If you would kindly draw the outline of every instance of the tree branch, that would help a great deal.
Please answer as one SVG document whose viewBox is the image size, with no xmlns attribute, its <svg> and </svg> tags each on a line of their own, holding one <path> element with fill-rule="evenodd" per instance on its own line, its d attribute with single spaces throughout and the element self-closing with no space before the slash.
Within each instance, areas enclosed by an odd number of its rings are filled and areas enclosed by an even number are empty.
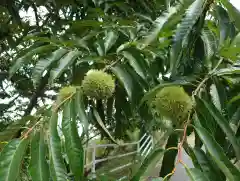
<svg viewBox="0 0 240 181">
<path fill-rule="evenodd" d="M 50 70 L 42 79 L 40 82 L 40 83 L 35 92 L 32 96 L 30 100 L 30 102 L 24 113 L 24 117 L 25 116 L 29 115 L 34 107 L 36 106 L 37 102 L 37 98 L 40 97 L 40 96 L 44 90 L 44 89 L 48 82 L 48 79 L 50 75 Z M 22 129 L 21 129 L 17 132 L 16 137 L 16 138 L 20 138 L 21 136 L 21 132 L 24 130 Z"/>
<path fill-rule="evenodd" d="M 44 90 L 44 89 L 48 82 L 49 74 L 50 76 L 50 70 L 42 79 L 40 82 L 40 83 L 35 92 L 32 96 L 30 100 L 30 102 L 26 110 L 25 111 L 24 116 L 29 115 L 37 103 L 37 98 L 41 95 Z"/>
<path fill-rule="evenodd" d="M 38 31 L 40 27 L 39 26 L 39 20 L 37 11 L 37 7 L 36 6 L 33 2 L 32 7 L 33 8 L 35 17 L 37 27 Z"/>
</svg>

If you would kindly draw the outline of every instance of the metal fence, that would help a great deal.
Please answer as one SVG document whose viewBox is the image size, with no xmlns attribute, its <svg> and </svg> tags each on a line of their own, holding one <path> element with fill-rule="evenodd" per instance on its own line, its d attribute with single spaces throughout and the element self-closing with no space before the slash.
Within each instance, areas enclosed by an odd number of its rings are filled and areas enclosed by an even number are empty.
<svg viewBox="0 0 240 181">
<path fill-rule="evenodd" d="M 152 136 L 145 133 L 141 138 L 140 140 L 136 142 L 126 143 L 120 145 L 114 144 L 95 144 L 88 146 L 85 150 L 86 153 L 89 149 L 92 149 L 92 160 L 90 163 L 86 164 L 85 163 L 85 168 L 91 167 L 91 176 L 92 178 L 96 178 L 96 165 L 102 162 L 121 158 L 132 155 L 139 155 L 141 159 L 142 158 L 145 158 L 150 152 L 153 148 L 154 144 L 153 143 L 153 138 Z M 96 157 L 96 150 L 100 148 L 106 148 L 110 147 L 114 148 L 128 146 L 134 146 L 132 145 L 136 145 L 136 150 L 122 154 L 120 154 L 112 156 L 108 156 L 104 158 L 98 159 Z M 117 165 L 108 172 L 111 173 L 112 173 L 133 165 L 134 163 L 135 165 L 135 161 L 140 161 L 138 160 L 134 160 L 122 165 Z M 119 180 L 122 180 L 127 178 L 127 175 L 123 175 Z"/>
</svg>

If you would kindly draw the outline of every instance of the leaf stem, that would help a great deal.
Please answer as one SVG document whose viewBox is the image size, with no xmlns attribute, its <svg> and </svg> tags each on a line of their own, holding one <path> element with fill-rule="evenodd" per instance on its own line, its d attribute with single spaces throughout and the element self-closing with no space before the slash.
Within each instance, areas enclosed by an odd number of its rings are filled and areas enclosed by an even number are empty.
<svg viewBox="0 0 240 181">
<path fill-rule="evenodd" d="M 39 118 L 37 122 L 30 128 L 29 129 L 26 133 L 21 136 L 21 139 L 26 139 L 28 136 L 33 130 L 41 121 L 40 119 L 42 118 Z"/>
<path fill-rule="evenodd" d="M 75 92 L 73 93 L 67 97 L 61 102 L 57 105 L 56 106 L 53 110 L 55 112 L 68 100 L 73 97 L 73 95 L 77 92 Z"/>
</svg>

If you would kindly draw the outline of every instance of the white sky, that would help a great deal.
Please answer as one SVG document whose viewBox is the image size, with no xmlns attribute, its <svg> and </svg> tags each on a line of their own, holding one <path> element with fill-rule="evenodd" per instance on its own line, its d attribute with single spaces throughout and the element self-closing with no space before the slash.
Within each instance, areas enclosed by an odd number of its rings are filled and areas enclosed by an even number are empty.
<svg viewBox="0 0 240 181">
<path fill-rule="evenodd" d="M 240 0 L 230 0 L 230 1 L 236 8 L 240 10 Z"/>
<path fill-rule="evenodd" d="M 29 22 L 35 24 L 35 19 L 32 17 L 34 17 L 34 13 L 32 9 L 33 8 L 29 8 L 27 12 L 24 11 L 20 12 L 20 17 L 23 17 L 28 19 L 29 20 L 31 21 Z M 239 10 L 240 10 L 240 0 L 230 0 L 231 3 Z M 46 9 L 42 6 L 43 7 L 38 7 L 38 11 L 40 11 L 40 14 L 45 15 L 46 13 Z"/>
</svg>

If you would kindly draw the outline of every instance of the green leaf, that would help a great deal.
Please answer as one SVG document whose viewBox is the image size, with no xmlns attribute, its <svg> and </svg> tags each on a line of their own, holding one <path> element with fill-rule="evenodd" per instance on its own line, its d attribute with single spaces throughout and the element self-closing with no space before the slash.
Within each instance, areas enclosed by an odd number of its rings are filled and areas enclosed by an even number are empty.
<svg viewBox="0 0 240 181">
<path fill-rule="evenodd" d="M 212 100 L 213 103 L 220 112 L 222 110 L 221 106 L 220 99 L 217 88 L 215 84 L 212 84 L 210 87 L 210 93 Z"/>
<path fill-rule="evenodd" d="M 236 132 L 236 136 L 239 140 L 240 139 L 240 124 Z"/>
<path fill-rule="evenodd" d="M 217 77 L 214 77 L 212 78 L 217 90 L 219 99 L 219 102 L 221 106 L 222 111 L 223 110 L 225 110 L 227 106 L 227 102 L 229 98 L 228 99 L 227 90 L 225 88 L 226 85 L 225 84 L 222 80 Z"/>
<path fill-rule="evenodd" d="M 208 103 L 204 100 L 200 98 L 199 101 L 201 101 L 208 110 L 210 114 L 214 117 L 215 120 L 226 135 L 231 143 L 235 151 L 236 155 L 238 159 L 239 161 L 240 159 L 240 145 L 238 140 L 237 140 L 233 131 L 229 125 L 228 122 L 217 109 L 216 107 Z"/>
<path fill-rule="evenodd" d="M 149 21 L 149 23 L 154 23 L 154 22 L 150 16 L 139 13 L 134 13 L 135 16 L 143 20 Z"/>
<path fill-rule="evenodd" d="M 204 152 L 204 151 L 198 148 L 194 148 L 193 150 L 194 154 L 196 157 L 197 161 L 199 164 L 201 168 L 205 175 L 207 175 L 211 181 L 222 181 L 224 180 L 220 177 L 221 175 L 221 174 L 215 167 L 214 163 L 213 163 L 209 160 L 207 156 Z"/>
<path fill-rule="evenodd" d="M 99 56 L 101 57 L 106 55 L 105 52 L 106 52 L 104 44 L 104 41 L 103 40 L 99 40 L 95 42 L 94 45 L 95 46 Z"/>
<path fill-rule="evenodd" d="M 198 169 L 196 168 L 190 168 L 190 169 L 186 167 L 185 168 L 186 170 L 188 175 L 191 179 L 191 181 L 211 181 L 213 180 L 208 180 L 210 179 L 205 176 L 207 175 L 203 175 L 205 174 Z"/>
<path fill-rule="evenodd" d="M 33 72 L 33 81 L 36 86 L 39 82 L 40 78 L 41 78 L 44 71 L 46 70 L 54 63 L 64 56 L 67 52 L 67 50 L 62 48 L 59 49 L 53 52 L 50 56 L 50 57 L 39 60 L 35 66 Z"/>
<path fill-rule="evenodd" d="M 228 13 L 230 17 L 230 18 L 235 25 L 238 30 L 240 30 L 240 21 L 239 23 L 240 14 L 239 10 L 228 1 L 230 0 L 220 0 L 223 5 L 225 6 L 228 11 Z"/>
<path fill-rule="evenodd" d="M 231 67 L 227 68 L 223 68 L 218 70 L 214 72 L 214 75 L 220 76 L 229 75 L 235 75 L 235 74 L 239 75 L 240 73 L 240 67 Z"/>
<path fill-rule="evenodd" d="M 80 29 L 84 27 L 96 27 L 96 28 L 101 26 L 102 25 L 106 24 L 106 23 L 94 20 L 77 20 L 79 21 L 75 21 L 72 23 L 72 27 L 70 28 L 76 29 Z"/>
<path fill-rule="evenodd" d="M 178 11 L 182 5 L 180 3 L 175 6 L 171 6 L 167 11 L 168 12 L 163 13 L 163 15 L 162 15 L 156 19 L 154 23 L 155 27 L 144 40 L 143 44 L 143 48 L 144 47 L 148 46 L 151 42 L 157 39 L 160 32 L 164 26 L 173 15 L 178 12 Z"/>
<path fill-rule="evenodd" d="M 232 24 L 231 24 L 228 14 L 226 10 L 223 6 L 217 5 L 216 5 L 214 9 L 215 9 L 216 15 L 216 17 L 218 21 L 219 33 L 218 32 L 219 36 L 219 44 L 225 46 L 226 42 L 228 42 L 228 39 L 230 35 L 231 27 Z"/>
<path fill-rule="evenodd" d="M 51 118 L 49 122 L 50 126 L 49 144 L 50 160 L 50 168 L 51 174 L 53 181 L 65 181 L 67 180 L 66 175 L 67 177 L 66 169 L 64 163 L 64 162 L 61 151 L 61 142 L 60 138 L 58 134 L 57 128 L 58 122 L 58 113 L 54 111 L 53 110 Z"/>
<path fill-rule="evenodd" d="M 228 105 L 229 103 L 228 107 L 229 106 L 237 101 L 239 101 L 240 97 L 240 94 L 236 95 L 238 96 L 235 96 L 229 100 Z"/>
<path fill-rule="evenodd" d="M 217 40 L 215 35 L 207 26 L 202 30 L 201 37 L 202 39 L 204 44 L 204 48 L 205 54 L 206 64 L 209 69 L 211 68 L 211 64 L 212 64 L 211 60 L 217 49 Z"/>
<path fill-rule="evenodd" d="M 15 181 L 17 178 L 19 174 L 19 172 L 21 168 L 22 160 L 25 154 L 25 151 L 29 142 L 29 140 L 27 139 L 13 139 L 5 146 L 0 155 L 0 180 L 3 181 Z"/>
<path fill-rule="evenodd" d="M 76 98 L 75 100 L 74 98 L 75 104 L 76 112 L 79 118 L 81 123 L 82 123 L 84 127 L 84 131 L 88 136 L 88 130 L 89 122 L 85 111 L 86 109 L 84 105 L 82 94 L 81 90 L 79 89 L 77 89 Z"/>
<path fill-rule="evenodd" d="M 181 55 L 181 54 L 183 43 L 189 35 L 193 27 L 197 21 L 200 16 L 201 16 L 204 9 L 207 3 L 207 0 L 195 0 L 190 6 L 187 10 L 186 13 L 185 17 L 182 21 L 180 25 L 177 29 L 176 32 L 175 41 L 172 47 L 171 53 L 170 56 L 170 70 L 174 75 L 180 63 Z"/>
<path fill-rule="evenodd" d="M 219 55 L 224 58 L 229 59 L 233 61 L 237 61 L 239 59 L 238 55 L 239 57 L 240 47 L 238 46 L 227 46 L 229 47 L 225 47 L 220 50 Z"/>
<path fill-rule="evenodd" d="M 74 108 L 74 104 L 73 100 L 69 100 L 71 101 L 66 102 L 64 106 L 63 113 L 62 125 L 62 129 L 65 139 L 65 146 L 67 154 L 69 160 L 69 164 L 72 172 L 74 175 L 74 180 L 83 180 L 84 166 L 84 151 L 82 146 L 80 136 L 79 138 L 76 121 L 76 116 Z"/>
<path fill-rule="evenodd" d="M 136 46 L 136 42 L 127 42 L 122 44 L 117 48 L 116 53 L 118 54 L 122 51 L 131 47 L 135 47 Z"/>
<path fill-rule="evenodd" d="M 145 172 L 146 174 L 148 170 L 149 172 L 149 168 L 150 166 L 155 164 L 156 165 L 159 160 L 163 156 L 164 150 L 161 148 L 155 148 L 144 160 L 137 172 L 132 178 L 131 181 L 139 181 L 142 176 L 144 176 Z"/>
<path fill-rule="evenodd" d="M 193 149 L 188 143 L 184 143 L 183 147 L 188 156 L 191 158 L 192 163 L 194 167 L 195 168 L 200 169 L 202 172 L 202 170 L 198 161 L 195 154 L 194 155 Z M 194 136 L 197 137 L 197 134 Z M 194 129 L 193 131 L 195 131 Z M 196 149 L 196 146 L 195 147 Z"/>
<path fill-rule="evenodd" d="M 240 42 L 240 33 L 238 33 L 234 38 L 232 41 L 231 46 L 231 47 L 238 46 L 239 48 Z"/>
<path fill-rule="evenodd" d="M 25 37 L 24 36 L 24 41 L 29 41 L 29 40 L 31 41 L 45 43 L 53 44 L 54 45 L 59 46 L 64 45 L 62 46 L 67 45 L 66 42 L 68 41 L 63 41 L 56 38 L 57 37 L 51 37 L 53 38 L 46 37 L 46 34 L 39 32 L 41 33 L 39 33 L 28 35 Z"/>
<path fill-rule="evenodd" d="M 225 154 L 222 148 L 207 131 L 202 127 L 195 127 L 195 129 L 200 138 L 201 139 L 210 155 L 216 164 L 226 176 L 229 180 L 230 181 L 238 181 L 240 178 L 240 173 L 237 169 L 231 162 Z"/>
<path fill-rule="evenodd" d="M 202 101 L 201 101 L 197 98 L 195 98 L 196 106 L 196 113 L 198 114 L 196 114 L 198 122 L 195 122 L 195 124 L 203 126 L 208 131 L 212 134 L 215 134 L 216 132 L 217 124 L 212 116 L 208 110 L 204 105 Z"/>
<path fill-rule="evenodd" d="M 111 124 L 113 120 L 113 116 L 114 112 L 113 113 L 114 106 L 113 108 L 114 99 L 115 98 L 111 97 L 107 100 L 107 108 L 106 112 L 107 122 L 109 124 Z M 115 109 L 117 109 L 116 106 Z M 115 100 L 116 102 L 116 99 Z"/>
<path fill-rule="evenodd" d="M 1 102 L 0 107 L 0 115 L 2 116 L 3 111 L 4 112 L 12 106 L 12 104 L 11 103 L 7 104 L 2 103 L 4 104 L 2 104 Z"/>
<path fill-rule="evenodd" d="M 116 42 L 118 38 L 119 37 L 117 32 L 111 31 L 107 32 L 106 31 L 105 43 L 104 41 L 105 50 L 105 54 L 107 53 Z"/>
<path fill-rule="evenodd" d="M 11 140 L 17 133 L 20 129 L 22 129 L 27 122 L 30 121 L 34 120 L 34 117 L 32 116 L 26 116 L 21 119 L 15 121 L 7 126 L 7 128 L 1 132 L 0 133 L 0 142 Z"/>
<path fill-rule="evenodd" d="M 9 71 L 10 77 L 14 74 L 24 65 L 28 63 L 32 60 L 32 58 L 35 54 L 39 54 L 44 53 L 47 51 L 51 51 L 51 50 L 55 49 L 55 46 L 51 45 L 53 44 L 49 44 L 47 45 L 38 47 L 28 52 L 23 56 L 19 58 L 15 61 L 13 65 L 10 69 Z"/>
<path fill-rule="evenodd" d="M 114 117 L 116 121 L 115 126 L 119 129 L 115 129 L 114 136 L 117 138 L 119 138 L 126 134 L 126 125 L 128 128 L 131 124 L 131 121 L 128 120 L 132 118 L 132 110 L 131 106 L 127 100 L 127 96 L 124 89 L 122 87 L 118 86 L 116 86 L 114 99 L 114 109 L 116 109 L 116 112 L 112 112 L 114 113 Z"/>
<path fill-rule="evenodd" d="M 239 124 L 240 116 L 240 107 L 238 107 L 231 115 L 230 123 L 235 124 L 233 125 L 238 125 Z"/>
<path fill-rule="evenodd" d="M 51 71 L 50 82 L 52 83 L 55 79 L 59 78 L 66 69 L 75 61 L 80 54 L 80 52 L 76 50 L 72 51 L 68 53 L 63 57 L 59 60 L 58 66 Z"/>
<path fill-rule="evenodd" d="M 132 99 L 133 93 L 133 84 L 132 80 L 133 81 L 131 77 L 128 72 L 123 68 L 125 67 L 118 66 L 114 66 L 116 67 L 111 67 L 112 72 L 113 72 L 123 85 L 130 99 Z"/>
<path fill-rule="evenodd" d="M 144 61 L 145 61 L 143 57 L 141 56 L 140 52 L 135 50 L 133 48 L 129 49 L 129 51 L 126 51 L 128 50 L 122 52 L 123 56 L 128 60 L 130 65 L 131 65 L 138 75 L 142 77 L 145 81 L 146 79 L 144 70 L 143 66 L 144 68 Z"/>
<path fill-rule="evenodd" d="M 31 158 L 30 162 L 29 169 L 30 174 L 33 181 L 44 181 L 49 180 L 50 176 L 49 169 L 49 165 L 48 165 L 45 157 L 46 155 L 46 146 L 44 142 L 44 138 L 43 131 L 42 129 L 41 131 L 36 133 L 32 139 L 31 142 Z"/>
<path fill-rule="evenodd" d="M 93 109 L 93 113 L 95 117 L 97 122 L 102 129 L 111 140 L 115 143 L 117 143 L 110 133 L 109 132 L 105 126 L 102 120 L 101 119 L 100 115 L 99 114 L 96 110 L 97 109 Z"/>
</svg>

